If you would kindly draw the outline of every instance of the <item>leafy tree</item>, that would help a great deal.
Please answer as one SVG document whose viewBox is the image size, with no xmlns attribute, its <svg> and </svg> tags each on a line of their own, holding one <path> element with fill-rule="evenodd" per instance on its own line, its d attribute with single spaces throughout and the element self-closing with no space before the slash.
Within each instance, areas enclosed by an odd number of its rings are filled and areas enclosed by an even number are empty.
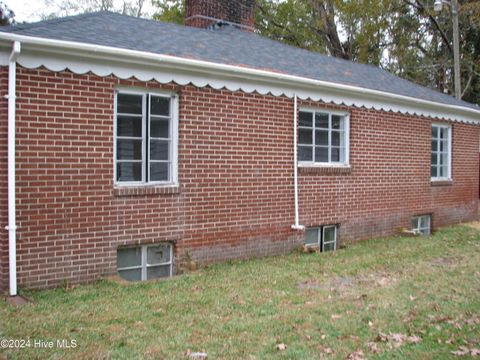
<svg viewBox="0 0 480 360">
<path fill-rule="evenodd" d="M 153 15 L 153 19 L 166 22 L 172 22 L 180 24 L 184 24 L 185 12 L 185 0 L 152 0 L 152 4 L 160 10 Z"/>
<path fill-rule="evenodd" d="M 86 13 L 98 11 L 109 11 L 116 12 L 137 17 L 144 17 L 143 8 L 146 0 L 123 0 L 122 4 L 116 5 L 113 0 L 43 0 L 47 8 L 54 8 L 55 10 L 49 13 L 45 13 L 40 16 L 44 19 L 50 19 L 82 13 Z"/>
<path fill-rule="evenodd" d="M 0 26 L 5 26 L 10 25 L 15 23 L 15 14 L 4 2 L 0 1 Z"/>
</svg>

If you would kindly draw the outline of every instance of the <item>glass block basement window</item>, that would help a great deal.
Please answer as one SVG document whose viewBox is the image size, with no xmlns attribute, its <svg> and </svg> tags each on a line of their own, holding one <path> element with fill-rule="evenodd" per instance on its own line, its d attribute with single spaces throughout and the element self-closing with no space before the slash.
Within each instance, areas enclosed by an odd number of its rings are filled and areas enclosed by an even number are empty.
<svg viewBox="0 0 480 360">
<path fill-rule="evenodd" d="M 416 216 L 412 218 L 412 231 L 423 236 L 427 236 L 431 234 L 431 216 L 429 215 L 423 215 L 421 216 Z"/>
<path fill-rule="evenodd" d="M 315 246 L 320 248 L 322 252 L 327 251 L 335 251 L 337 248 L 337 225 L 324 225 L 326 226 L 312 227 L 307 229 L 305 236 L 305 244 L 308 246 Z"/>
<path fill-rule="evenodd" d="M 164 277 L 168 277 L 172 276 L 172 248 L 171 244 L 163 243 L 164 244 L 147 245 L 134 247 L 122 248 L 117 249 L 117 267 L 118 275 L 124 279 L 130 281 L 141 281 Z"/>
</svg>

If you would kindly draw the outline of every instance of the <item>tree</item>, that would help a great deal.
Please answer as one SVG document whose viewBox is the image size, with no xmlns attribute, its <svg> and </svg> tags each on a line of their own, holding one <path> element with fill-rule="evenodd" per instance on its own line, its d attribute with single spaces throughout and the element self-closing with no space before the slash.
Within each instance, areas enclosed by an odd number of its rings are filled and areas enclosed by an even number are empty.
<svg viewBox="0 0 480 360">
<path fill-rule="evenodd" d="M 144 17 L 145 15 L 142 11 L 146 0 L 124 0 L 120 3 L 117 3 L 112 0 L 43 0 L 47 8 L 54 8 L 55 10 L 49 13 L 45 13 L 40 16 L 44 19 L 49 19 L 73 15 L 76 14 L 100 11 L 109 11 L 121 13 L 127 15 L 138 17 Z"/>
<path fill-rule="evenodd" d="M 184 24 L 185 12 L 185 0 L 152 0 L 152 4 L 157 7 L 160 11 L 154 12 L 153 19 L 165 22 L 172 22 L 180 24 Z"/>
<path fill-rule="evenodd" d="M 4 2 L 0 1 L 0 26 L 4 26 L 11 25 L 15 23 L 15 14 Z"/>
</svg>

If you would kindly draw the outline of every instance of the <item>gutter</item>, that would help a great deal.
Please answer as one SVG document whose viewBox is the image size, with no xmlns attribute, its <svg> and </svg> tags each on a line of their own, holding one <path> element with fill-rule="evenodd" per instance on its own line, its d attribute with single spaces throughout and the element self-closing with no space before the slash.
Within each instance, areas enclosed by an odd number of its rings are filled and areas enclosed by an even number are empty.
<svg viewBox="0 0 480 360">
<path fill-rule="evenodd" d="M 305 230 L 305 226 L 299 224 L 299 212 L 298 189 L 298 170 L 297 137 L 298 110 L 297 100 L 297 96 L 298 95 L 294 94 L 294 115 L 293 119 L 294 139 L 294 181 L 294 196 L 295 218 L 295 223 L 290 227 L 294 230 L 298 230 L 302 231 Z"/>
<path fill-rule="evenodd" d="M 16 127 L 15 123 L 16 109 L 16 62 L 21 50 L 21 45 L 19 41 L 14 41 L 9 59 L 8 94 L 4 97 L 8 99 L 8 226 L 5 227 L 9 234 L 9 290 L 10 296 L 17 296 L 17 291 L 16 255 L 16 207 L 15 160 L 15 139 Z"/>
<path fill-rule="evenodd" d="M 45 47 L 55 48 L 59 52 L 64 54 L 70 51 L 83 52 L 83 58 L 88 57 L 99 58 L 103 55 L 110 56 L 114 59 L 129 58 L 129 63 L 149 62 L 153 65 L 165 64 L 177 68 L 183 66 L 191 70 L 194 69 L 218 76 L 222 72 L 241 78 L 249 77 L 259 81 L 277 81 L 283 84 L 287 83 L 293 86 L 301 85 L 324 90 L 350 93 L 363 97 L 367 96 L 375 101 L 384 100 L 405 104 L 416 105 L 440 111 L 450 111 L 455 113 L 459 116 L 473 116 L 480 124 L 480 110 L 457 105 L 452 105 L 375 90 L 354 86 L 334 83 L 281 73 L 239 66 L 215 63 L 207 61 L 184 58 L 141 51 L 77 42 L 27 36 L 0 32 L 0 40 L 13 41 L 21 41 L 23 45 L 32 45 L 45 53 Z"/>
</svg>

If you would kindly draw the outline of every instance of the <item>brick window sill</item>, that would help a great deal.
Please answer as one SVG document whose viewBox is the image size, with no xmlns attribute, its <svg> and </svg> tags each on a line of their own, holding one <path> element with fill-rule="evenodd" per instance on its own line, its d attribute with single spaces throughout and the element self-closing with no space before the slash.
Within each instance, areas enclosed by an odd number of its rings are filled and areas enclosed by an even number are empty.
<svg viewBox="0 0 480 360">
<path fill-rule="evenodd" d="M 154 185 L 152 186 L 117 186 L 113 188 L 113 195 L 118 197 L 127 196 L 136 196 L 153 195 L 157 195 L 180 194 L 180 187 L 177 185 L 171 186 L 173 185 Z"/>
<path fill-rule="evenodd" d="M 453 184 L 453 180 L 431 180 L 430 184 L 435 187 L 438 186 L 452 186 Z"/>
<path fill-rule="evenodd" d="M 331 174 L 335 175 L 342 174 L 350 174 L 352 170 L 351 166 L 335 166 L 307 165 L 299 165 L 299 173 L 302 174 Z"/>
</svg>

